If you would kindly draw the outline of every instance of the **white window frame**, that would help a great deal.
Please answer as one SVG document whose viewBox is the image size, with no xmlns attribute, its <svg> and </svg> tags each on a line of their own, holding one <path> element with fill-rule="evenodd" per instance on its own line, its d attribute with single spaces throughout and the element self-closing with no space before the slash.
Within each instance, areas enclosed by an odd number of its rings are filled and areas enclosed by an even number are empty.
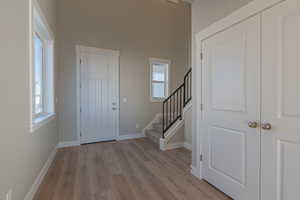
<svg viewBox="0 0 300 200">
<path fill-rule="evenodd" d="M 170 60 L 155 58 L 149 58 L 150 68 L 150 101 L 153 102 L 161 102 L 163 101 L 168 97 L 170 88 L 170 76 L 171 62 Z M 155 64 L 167 64 L 168 66 L 166 70 L 167 70 L 166 76 L 166 80 L 164 81 L 153 81 L 153 65 Z M 153 92 L 152 83 L 165 83 L 165 97 L 161 98 L 153 97 Z"/>
<path fill-rule="evenodd" d="M 30 6 L 31 10 L 30 11 L 30 39 L 29 37 L 30 45 L 30 104 L 30 132 L 34 132 L 38 129 L 46 124 L 55 118 L 55 102 L 54 79 L 55 81 L 54 72 L 54 35 L 43 13 L 36 0 L 30 0 Z M 43 44 L 43 78 L 42 76 L 43 81 L 42 86 L 43 111 L 39 114 L 35 114 L 35 52 L 34 37 L 36 33 L 41 40 Z"/>
<path fill-rule="evenodd" d="M 46 115 L 45 109 L 44 98 L 44 91 L 45 73 L 45 47 L 46 45 L 43 40 L 39 34 L 39 33 L 34 31 L 34 35 L 36 35 L 40 40 L 42 44 L 42 66 L 42 92 L 41 97 L 42 107 L 42 111 L 39 113 L 35 113 L 35 81 L 35 75 L 36 77 L 35 70 L 35 62 L 34 60 L 33 67 L 33 86 L 32 90 L 33 94 L 33 116 L 34 118 L 38 118 Z M 34 52 L 33 55 L 35 55 Z"/>
</svg>

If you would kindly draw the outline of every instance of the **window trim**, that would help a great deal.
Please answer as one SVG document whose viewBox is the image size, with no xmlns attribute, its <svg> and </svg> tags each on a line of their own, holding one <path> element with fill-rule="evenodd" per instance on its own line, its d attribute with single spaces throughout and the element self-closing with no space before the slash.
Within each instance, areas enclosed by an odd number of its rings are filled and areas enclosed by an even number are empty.
<svg viewBox="0 0 300 200">
<path fill-rule="evenodd" d="M 170 77 L 171 61 L 166 59 L 153 58 L 149 58 L 150 70 L 150 102 L 154 102 L 152 103 L 158 102 L 162 102 L 168 97 L 170 89 Z M 153 80 L 153 65 L 156 64 L 166 64 L 168 65 L 167 70 L 166 77 L 166 81 L 157 81 Z M 152 84 L 154 83 L 165 83 L 165 97 L 163 98 L 159 98 L 153 97 L 153 89 Z"/>
<path fill-rule="evenodd" d="M 29 46 L 30 58 L 29 60 L 30 72 L 30 132 L 32 133 L 56 118 L 55 109 L 55 72 L 54 65 L 55 61 L 54 50 L 54 42 L 55 38 L 53 33 L 39 5 L 36 0 L 30 0 L 30 9 L 29 40 L 30 44 Z M 41 40 L 43 44 L 43 82 L 43 92 L 47 88 L 47 92 L 42 93 L 43 103 L 43 110 L 41 113 L 35 114 L 35 75 L 35 60 L 34 53 L 35 55 L 34 38 L 35 34 L 37 34 Z"/>
</svg>

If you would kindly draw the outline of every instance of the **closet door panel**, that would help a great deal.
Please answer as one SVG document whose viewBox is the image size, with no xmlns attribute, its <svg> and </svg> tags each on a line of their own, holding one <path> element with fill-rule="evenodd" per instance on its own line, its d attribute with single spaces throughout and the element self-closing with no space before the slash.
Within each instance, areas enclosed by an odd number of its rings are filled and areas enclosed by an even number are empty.
<svg viewBox="0 0 300 200">
<path fill-rule="evenodd" d="M 262 200 L 294 200 L 299 198 L 300 178 L 300 61 L 300 0 L 289 0 L 265 12 L 262 17 L 262 116 L 262 142 L 261 146 L 262 160 L 261 168 Z"/>
<path fill-rule="evenodd" d="M 260 138 L 259 127 L 249 127 L 248 122 L 254 122 L 259 123 L 260 119 L 260 15 L 252 18 L 235 25 L 211 37 L 203 42 L 203 52 L 204 56 L 203 63 L 203 119 L 201 126 L 203 131 L 203 178 L 233 198 L 240 200 L 257 200 L 259 197 L 259 150 Z"/>
</svg>

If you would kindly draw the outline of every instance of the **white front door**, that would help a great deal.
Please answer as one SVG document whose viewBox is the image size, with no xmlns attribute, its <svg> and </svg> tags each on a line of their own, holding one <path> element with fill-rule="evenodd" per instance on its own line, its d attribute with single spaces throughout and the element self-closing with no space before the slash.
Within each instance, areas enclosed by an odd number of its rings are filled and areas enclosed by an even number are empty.
<svg viewBox="0 0 300 200">
<path fill-rule="evenodd" d="M 202 145 L 203 153 L 202 174 L 203 178 L 231 197 L 237 200 L 259 200 L 259 188 L 260 132 L 259 127 L 255 127 L 255 123 L 259 123 L 260 119 L 260 17 L 256 16 L 211 37 L 203 42 L 202 48 L 204 56 L 202 63 L 203 68 L 203 106 L 201 130 L 204 135 Z M 251 127 L 247 124 L 252 122 Z"/>
<path fill-rule="evenodd" d="M 81 108 L 80 115 L 81 143 L 88 143 L 113 140 L 117 139 L 119 99 L 118 95 L 119 61 L 119 57 L 110 51 L 108 50 L 101 50 L 89 48 L 81 48 L 81 68 L 80 72 L 81 76 Z"/>
<path fill-rule="evenodd" d="M 300 105 L 300 9 L 300 0 L 289 0 L 272 8 L 264 13 L 262 19 L 262 48 L 262 139 L 262 146 L 261 150 L 262 154 L 262 175 L 261 179 L 262 187 L 262 196 L 261 200 L 296 200 L 300 199 Z M 268 123 L 272 126 L 267 127 Z"/>
</svg>

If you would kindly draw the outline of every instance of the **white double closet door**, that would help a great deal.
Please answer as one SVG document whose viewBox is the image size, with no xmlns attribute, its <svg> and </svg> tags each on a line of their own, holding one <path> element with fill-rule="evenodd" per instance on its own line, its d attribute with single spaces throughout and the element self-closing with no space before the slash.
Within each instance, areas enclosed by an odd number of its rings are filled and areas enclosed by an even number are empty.
<svg viewBox="0 0 300 200">
<path fill-rule="evenodd" d="M 204 56 L 202 63 L 203 110 L 202 114 L 203 150 L 202 177 L 236 200 L 294 200 L 299 199 L 300 179 L 300 0 L 289 0 L 243 22 L 233 26 L 209 38 L 202 43 L 202 49 Z"/>
</svg>

